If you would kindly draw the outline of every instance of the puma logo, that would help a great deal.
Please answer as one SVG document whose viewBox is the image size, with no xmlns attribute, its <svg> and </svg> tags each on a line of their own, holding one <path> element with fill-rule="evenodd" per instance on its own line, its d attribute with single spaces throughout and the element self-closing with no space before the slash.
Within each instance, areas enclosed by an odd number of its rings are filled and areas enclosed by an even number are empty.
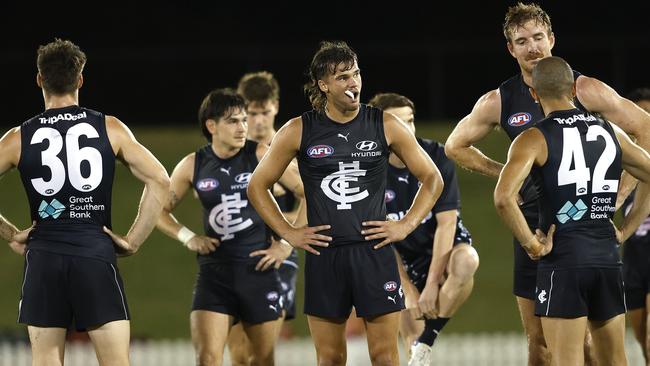
<svg viewBox="0 0 650 366">
<path fill-rule="evenodd" d="M 271 309 L 277 313 L 277 306 L 273 305 L 268 305 L 270 309 Z"/>
<path fill-rule="evenodd" d="M 346 135 L 344 135 L 340 133 L 338 133 L 337 137 L 339 137 L 345 139 L 346 142 L 348 142 L 348 138 L 349 134 L 348 132 Z"/>
<path fill-rule="evenodd" d="M 220 170 L 221 171 L 225 173 L 229 176 L 230 176 L 230 171 L 231 167 L 226 168 L 228 169 L 221 167 Z"/>
<path fill-rule="evenodd" d="M 407 184 L 409 183 L 408 178 L 408 176 L 399 176 L 398 179 L 398 181 L 403 182 Z"/>
<path fill-rule="evenodd" d="M 396 296 L 390 297 L 392 296 L 387 296 L 388 299 L 392 301 L 393 301 L 394 304 L 396 304 Z"/>
</svg>

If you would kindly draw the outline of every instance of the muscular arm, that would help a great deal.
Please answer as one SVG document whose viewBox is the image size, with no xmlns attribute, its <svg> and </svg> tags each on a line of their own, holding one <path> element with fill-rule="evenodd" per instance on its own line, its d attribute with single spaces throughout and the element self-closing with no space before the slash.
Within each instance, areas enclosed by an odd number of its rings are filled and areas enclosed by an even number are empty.
<svg viewBox="0 0 650 366">
<path fill-rule="evenodd" d="M 293 159 L 288 165 L 282 174 L 278 179 L 282 186 L 286 187 L 295 196 L 299 203 L 297 209 L 290 213 L 293 214 L 285 213 L 284 214 L 287 220 L 297 227 L 303 226 L 307 224 L 306 215 L 306 210 L 302 209 L 304 205 L 304 187 L 302 183 L 296 161 Z M 268 146 L 263 144 L 259 144 L 256 153 L 260 162 L 269 150 Z M 291 216 L 292 220 L 287 219 Z"/>
<path fill-rule="evenodd" d="M 481 97 L 474 106 L 472 112 L 461 120 L 454 129 L 448 138 L 445 144 L 445 152 L 448 157 L 455 161 L 461 166 L 465 168 L 497 179 L 504 165 L 486 156 L 477 148 L 473 145 L 481 140 L 498 125 L 501 111 L 501 103 L 498 89 L 489 92 Z"/>
<path fill-rule="evenodd" d="M 10 130 L 0 138 L 0 176 L 1 178 L 4 174 L 17 166 L 20 158 L 21 143 L 20 134 L 20 128 L 17 127 Z M 19 231 L 14 224 L 0 214 L 0 238 L 11 243 L 16 235 Z"/>
<path fill-rule="evenodd" d="M 143 146 L 137 141 L 129 129 L 115 117 L 107 116 L 106 121 L 107 129 L 111 143 L 118 159 L 126 165 L 137 179 L 143 182 L 145 186 L 136 217 L 126 236 L 130 252 L 135 252 L 154 228 L 167 198 L 169 190 L 169 177 L 163 165 Z"/>
<path fill-rule="evenodd" d="M 184 227 L 171 213 L 177 205 L 182 199 L 190 188 L 192 182 L 195 158 L 195 154 L 192 153 L 181 160 L 173 170 L 170 180 L 170 186 L 168 198 L 165 203 L 162 209 L 162 213 L 159 218 L 157 224 L 157 228 L 167 235 L 175 239 L 180 229 Z"/>
<path fill-rule="evenodd" d="M 267 149 L 261 143 L 258 148 L 265 150 L 263 155 L 250 180 L 247 191 L 248 198 L 265 222 L 279 235 L 284 237 L 293 227 L 286 219 L 280 210 L 271 192 L 273 184 L 279 180 L 281 176 L 286 174 L 287 168 L 297 153 L 302 132 L 302 124 L 301 119 L 297 118 L 290 121 L 277 132 L 273 139 L 271 146 Z"/>
<path fill-rule="evenodd" d="M 534 241 L 534 235 L 530 230 L 526 221 L 517 203 L 517 195 L 519 190 L 534 164 L 543 165 L 547 158 L 547 148 L 545 140 L 541 132 L 535 128 L 531 128 L 518 136 L 511 145 L 508 154 L 508 159 L 501 173 L 494 192 L 494 200 L 496 209 L 502 220 L 524 247 Z M 537 253 L 541 248 L 530 248 L 532 252 Z"/>
<path fill-rule="evenodd" d="M 421 184 L 407 213 L 400 221 L 406 224 L 408 229 L 407 235 L 415 229 L 422 221 L 425 216 L 429 213 L 442 191 L 443 187 L 443 182 L 439 171 L 429 156 L 420 146 L 414 136 L 404 123 L 389 113 L 384 113 L 384 127 L 387 141 L 392 151 L 405 163 L 411 174 L 415 176 Z"/>
<path fill-rule="evenodd" d="M 637 145 L 650 152 L 650 114 L 631 101 L 621 96 L 613 89 L 606 84 L 597 79 L 584 76 L 580 76 L 576 81 L 576 95 L 578 99 L 587 110 L 599 113 L 606 119 L 620 127 L 627 134 L 635 137 Z M 622 178 L 619 185 L 619 193 L 617 200 L 622 202 L 633 189 L 636 184 L 636 180 L 627 178 Z"/>
<path fill-rule="evenodd" d="M 638 227 L 650 213 L 650 155 L 642 148 L 631 141 L 630 139 L 620 128 L 613 126 L 622 151 L 621 161 L 623 168 L 635 178 L 640 181 L 631 211 L 625 218 L 620 230 L 622 235 L 622 240 L 627 239 Z"/>
</svg>

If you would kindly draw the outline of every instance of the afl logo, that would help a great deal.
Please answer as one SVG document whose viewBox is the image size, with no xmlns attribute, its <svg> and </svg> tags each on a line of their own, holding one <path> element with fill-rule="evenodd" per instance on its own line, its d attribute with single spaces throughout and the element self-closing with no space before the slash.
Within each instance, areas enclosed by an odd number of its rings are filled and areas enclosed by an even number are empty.
<svg viewBox="0 0 650 366">
<path fill-rule="evenodd" d="M 210 191 L 215 189 L 218 187 L 219 183 L 216 179 L 210 178 L 206 178 L 201 180 L 197 183 L 197 189 L 201 191 Z"/>
<path fill-rule="evenodd" d="M 312 158 L 321 158 L 330 156 L 334 153 L 334 149 L 331 146 L 327 145 L 314 145 L 316 146 L 312 146 L 307 149 L 307 155 Z"/>
<path fill-rule="evenodd" d="M 268 293 L 267 292 L 266 299 L 270 301 L 277 301 L 279 298 L 279 294 L 277 292 L 273 291 L 272 291 Z"/>
<path fill-rule="evenodd" d="M 394 281 L 389 281 L 384 284 L 384 290 L 387 291 L 392 292 L 397 290 L 398 288 L 398 286 L 396 282 Z"/>
<path fill-rule="evenodd" d="M 87 184 L 86 184 L 82 186 L 82 190 L 87 191 L 91 189 L 92 187 L 91 185 Z"/>
<path fill-rule="evenodd" d="M 531 115 L 528 113 L 524 112 L 520 112 L 512 115 L 508 118 L 508 124 L 512 126 L 517 127 L 525 125 L 531 121 Z"/>
<path fill-rule="evenodd" d="M 363 151 L 371 151 L 377 148 L 377 143 L 373 141 L 369 141 L 365 140 L 357 143 L 356 146 L 357 149 Z"/>
<path fill-rule="evenodd" d="M 248 183 L 252 174 L 253 173 L 247 172 L 239 174 L 235 177 L 235 181 L 238 183 Z"/>
<path fill-rule="evenodd" d="M 385 192 L 385 203 L 388 203 L 394 200 L 396 196 L 396 193 L 393 191 L 389 189 L 388 188 Z"/>
</svg>

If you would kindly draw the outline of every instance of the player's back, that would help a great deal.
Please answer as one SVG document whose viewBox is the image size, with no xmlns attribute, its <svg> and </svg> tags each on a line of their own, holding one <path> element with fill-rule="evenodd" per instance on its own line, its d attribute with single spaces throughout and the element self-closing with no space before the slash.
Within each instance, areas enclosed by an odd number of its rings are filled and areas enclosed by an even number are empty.
<svg viewBox="0 0 650 366">
<path fill-rule="evenodd" d="M 114 262 L 115 256 L 112 239 L 102 231 L 103 226 L 111 228 L 111 201 L 115 162 L 115 155 L 106 131 L 105 114 L 73 105 L 61 108 L 49 109 L 27 121 L 21 125 L 21 155 L 18 169 L 29 200 L 31 216 L 36 225 L 29 238 L 28 248 L 63 254 L 94 258 Z"/>
<path fill-rule="evenodd" d="M 540 261 L 540 268 L 611 267 L 620 265 L 617 243 L 613 227 L 610 221 L 614 215 L 618 183 L 621 172 L 621 149 L 611 125 L 603 119 L 577 109 L 553 112 L 535 126 L 543 133 L 547 145 L 548 155 L 546 163 L 540 168 L 536 168 L 535 172 L 541 174 L 539 183 L 542 193 L 540 201 L 540 228 L 546 232 L 552 223 L 557 227 L 554 238 L 554 249 Z"/>
</svg>

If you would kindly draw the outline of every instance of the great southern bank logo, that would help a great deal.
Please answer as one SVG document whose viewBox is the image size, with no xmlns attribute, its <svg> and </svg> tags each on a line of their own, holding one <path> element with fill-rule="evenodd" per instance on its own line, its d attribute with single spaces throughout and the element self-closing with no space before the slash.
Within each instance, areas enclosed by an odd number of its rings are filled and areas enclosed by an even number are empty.
<svg viewBox="0 0 650 366">
<path fill-rule="evenodd" d="M 510 116 L 508 119 L 508 124 L 512 126 L 517 127 L 525 125 L 531 121 L 531 116 L 529 113 L 525 112 L 520 112 Z"/>
<path fill-rule="evenodd" d="M 314 145 L 316 146 L 312 146 L 307 149 L 307 155 L 312 158 L 322 158 L 330 156 L 334 153 L 334 148 L 328 145 Z"/>
<path fill-rule="evenodd" d="M 580 220 L 587 211 L 587 207 L 583 201 L 580 198 L 574 205 L 571 201 L 567 201 L 557 213 L 556 216 L 559 222 L 563 224 L 571 219 L 576 221 Z"/>
<path fill-rule="evenodd" d="M 40 203 L 38 211 L 40 217 L 43 219 L 50 217 L 57 219 L 64 210 L 65 212 L 65 206 L 55 199 L 54 199 L 49 203 L 44 200 Z"/>
</svg>

